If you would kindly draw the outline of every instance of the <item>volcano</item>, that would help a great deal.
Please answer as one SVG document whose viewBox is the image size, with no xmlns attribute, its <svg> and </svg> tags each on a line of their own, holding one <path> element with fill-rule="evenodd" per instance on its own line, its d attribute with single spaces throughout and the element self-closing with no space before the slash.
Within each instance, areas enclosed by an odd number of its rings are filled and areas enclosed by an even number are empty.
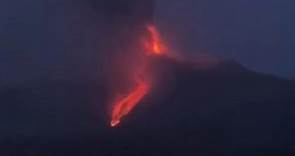
<svg viewBox="0 0 295 156">
<path fill-rule="evenodd" d="M 72 44 L 80 44 L 73 46 L 79 53 L 77 60 L 81 55 L 85 66 L 77 65 L 82 72 L 81 77 L 76 77 L 63 66 L 45 74 L 44 78 L 39 77 L 28 82 L 0 87 L 0 117 L 1 121 L 0 136 L 0 156 L 7 156 L 145 156 L 228 156 L 295 155 L 295 80 L 287 80 L 271 75 L 251 71 L 234 61 L 200 57 L 195 59 L 190 59 L 166 55 L 172 50 L 162 44 L 155 25 L 148 25 L 148 31 L 151 35 L 149 42 L 143 42 L 147 47 L 138 44 L 147 33 L 146 28 L 147 24 L 153 23 L 153 0 L 94 0 L 80 1 L 64 1 L 74 6 L 74 11 L 81 7 L 78 13 L 68 19 L 75 19 L 72 25 L 77 25 L 78 29 L 73 28 L 73 38 L 90 39 L 92 47 L 88 48 L 86 42 L 66 42 L 67 47 L 61 49 L 58 43 L 58 53 L 62 53 Z M 99 62 L 102 70 L 91 70 L 96 63 L 88 62 L 88 57 L 95 58 L 93 62 Z M 148 64 L 143 70 L 141 66 L 142 60 L 147 60 Z M 101 17 L 102 22 L 92 22 L 97 16 Z M 91 52 L 84 51 L 82 47 L 86 47 Z M 98 72 L 100 76 L 96 77 L 93 71 Z M 146 85 L 147 80 L 151 80 L 151 85 Z M 97 32 L 101 33 L 97 36 L 91 36 Z M 62 3 L 56 3 L 60 9 Z M 60 79 L 59 74 L 66 75 Z M 74 65 L 79 61 L 72 60 Z M 102 27 L 94 29 L 98 25 Z M 86 12 L 86 16 L 81 12 Z"/>
<path fill-rule="evenodd" d="M 201 63 L 195 62 L 196 66 L 194 66 L 190 63 L 179 62 L 165 57 L 157 57 L 153 59 L 153 64 L 157 71 L 156 86 L 150 95 L 138 107 L 126 121 L 126 125 L 122 125 L 117 132 L 124 133 L 123 137 L 127 140 L 134 137 L 134 134 L 141 139 L 136 139 L 135 143 L 144 146 L 148 145 L 155 152 L 158 150 L 164 153 L 160 155 L 165 155 L 173 153 L 188 155 L 218 155 L 222 154 L 229 155 L 231 154 L 236 155 L 259 155 L 263 154 L 272 155 L 280 155 L 288 153 L 286 149 L 294 143 L 293 123 L 294 119 L 294 107 L 292 106 L 295 101 L 294 94 L 295 92 L 294 81 L 284 80 L 274 76 L 254 72 L 247 69 L 233 61 L 228 61 L 214 62 L 214 65 L 207 64 L 208 68 L 197 68 Z M 155 155 L 154 152 L 146 155 Z M 131 129 L 132 132 L 125 132 Z M 140 140 L 145 140 L 142 144 Z"/>
<path fill-rule="evenodd" d="M 295 119 L 294 112 L 294 81 L 281 79 L 274 76 L 262 74 L 250 71 L 233 61 L 221 61 L 207 68 L 197 68 L 190 63 L 185 63 L 164 57 L 156 57 L 152 59 L 154 66 L 150 69 L 156 71 L 155 86 L 151 91 L 125 120 L 123 124 L 114 129 L 108 126 L 109 121 L 106 117 L 103 104 L 106 100 L 103 85 L 96 85 L 85 83 L 80 84 L 67 82 L 43 83 L 6 89 L 1 91 L 1 103 L 6 104 L 1 106 L 1 117 L 10 122 L 0 130 L 6 134 L 1 143 L 4 149 L 0 152 L 4 154 L 11 153 L 18 155 L 26 155 L 26 151 L 33 155 L 83 155 L 87 153 L 91 155 L 198 155 L 259 155 L 263 154 L 272 155 L 286 155 L 291 152 L 291 148 L 295 141 L 294 124 Z M 15 127 L 20 127 L 24 124 L 35 136 L 17 134 L 23 137 L 18 137 L 11 140 L 9 136 L 15 136 L 17 129 L 11 130 Z M 58 137 L 45 137 L 54 132 Z M 32 105 L 25 109 L 21 103 Z M 17 113 L 19 117 L 13 116 Z M 67 109 L 70 105 L 72 109 Z M 97 116 L 97 112 L 102 115 Z"/>
</svg>

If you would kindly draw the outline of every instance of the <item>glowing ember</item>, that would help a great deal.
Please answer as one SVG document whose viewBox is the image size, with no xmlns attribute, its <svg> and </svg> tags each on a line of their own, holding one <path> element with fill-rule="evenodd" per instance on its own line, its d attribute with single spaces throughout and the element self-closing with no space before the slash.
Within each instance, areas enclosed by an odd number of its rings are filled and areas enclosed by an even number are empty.
<svg viewBox="0 0 295 156">
<path fill-rule="evenodd" d="M 145 96 L 149 89 L 149 85 L 145 82 L 140 82 L 128 95 L 128 96 L 124 98 L 117 103 L 115 105 L 113 109 L 112 116 L 111 126 L 114 127 L 120 123 L 121 118 L 128 114 L 136 105 L 141 99 Z"/>
<path fill-rule="evenodd" d="M 145 72 L 144 73 L 145 68 L 143 68 L 139 71 L 135 72 L 138 75 L 143 75 L 145 78 L 139 79 L 136 76 L 135 80 L 137 83 L 135 88 L 128 94 L 122 99 L 115 103 L 113 106 L 111 124 L 110 122 L 111 127 L 116 127 L 120 122 L 122 118 L 128 114 L 149 91 L 151 87 L 150 84 L 145 81 L 146 77 L 147 76 Z M 155 26 L 151 25 L 146 26 L 146 31 L 147 31 L 149 35 L 146 39 L 145 46 L 147 51 L 151 54 L 161 55 L 164 54 L 164 53 L 166 49 L 164 45 L 161 41 L 160 35 L 159 34 Z M 143 62 L 141 66 L 145 67 L 148 59 L 146 58 Z M 147 55 L 144 57 L 148 57 Z"/>
</svg>

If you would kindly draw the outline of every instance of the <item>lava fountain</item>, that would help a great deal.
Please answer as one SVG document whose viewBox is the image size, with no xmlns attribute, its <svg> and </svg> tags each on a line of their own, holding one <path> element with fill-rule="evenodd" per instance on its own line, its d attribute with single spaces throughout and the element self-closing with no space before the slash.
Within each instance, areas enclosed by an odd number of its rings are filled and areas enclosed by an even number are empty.
<svg viewBox="0 0 295 156">
<path fill-rule="evenodd" d="M 166 46 L 164 45 L 162 41 L 159 33 L 154 25 L 147 25 L 146 27 L 146 31 L 148 35 L 144 40 L 144 47 L 146 50 L 146 54 L 144 54 L 144 60 L 142 64 L 140 70 L 135 72 L 137 76 L 134 79 L 135 85 L 135 87 L 128 93 L 120 99 L 115 102 L 112 106 L 113 106 L 111 116 L 111 121 L 110 123 L 111 127 L 115 127 L 120 123 L 122 118 L 130 113 L 133 109 L 145 96 L 149 92 L 151 87 L 151 82 L 147 81 L 149 76 L 145 71 L 145 69 L 148 65 L 148 57 L 151 55 L 161 55 L 165 54 L 166 50 Z"/>
</svg>

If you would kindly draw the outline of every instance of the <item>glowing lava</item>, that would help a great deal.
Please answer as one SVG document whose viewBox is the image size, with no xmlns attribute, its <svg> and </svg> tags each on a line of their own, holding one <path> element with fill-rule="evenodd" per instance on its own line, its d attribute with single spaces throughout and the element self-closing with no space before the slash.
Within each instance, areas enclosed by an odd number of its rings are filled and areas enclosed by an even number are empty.
<svg viewBox="0 0 295 156">
<path fill-rule="evenodd" d="M 149 52 L 153 53 L 151 54 L 155 54 L 159 55 L 164 54 L 166 50 L 166 46 L 163 43 L 159 33 L 157 29 L 154 25 L 147 25 L 147 30 L 150 36 L 150 41 L 146 43 L 146 46 Z"/>
<path fill-rule="evenodd" d="M 112 117 L 111 126 L 114 127 L 120 123 L 121 118 L 128 114 L 136 105 L 147 93 L 149 90 L 149 86 L 146 82 L 142 81 L 143 82 L 139 82 L 137 86 L 125 97 L 118 102 L 115 106 L 112 113 Z"/>
<path fill-rule="evenodd" d="M 136 82 L 136 86 L 123 98 L 116 102 L 113 106 L 111 123 L 110 122 L 111 127 L 115 127 L 120 123 L 121 119 L 129 113 L 142 99 L 149 91 L 151 87 L 149 83 L 146 80 L 148 75 L 144 72 L 146 68 L 143 68 L 139 71 L 135 71 L 136 75 L 143 75 L 143 78 L 139 79 L 138 77 L 135 77 L 134 81 Z M 148 37 L 145 37 L 145 47 L 147 52 L 146 54 L 148 54 L 161 55 L 165 53 L 166 49 L 166 48 L 162 42 L 159 34 L 155 26 L 153 25 L 148 25 L 146 26 L 146 30 L 148 33 Z M 148 61 L 147 61 L 149 56 L 145 55 L 144 61 L 143 62 L 140 66 L 146 67 Z"/>
</svg>

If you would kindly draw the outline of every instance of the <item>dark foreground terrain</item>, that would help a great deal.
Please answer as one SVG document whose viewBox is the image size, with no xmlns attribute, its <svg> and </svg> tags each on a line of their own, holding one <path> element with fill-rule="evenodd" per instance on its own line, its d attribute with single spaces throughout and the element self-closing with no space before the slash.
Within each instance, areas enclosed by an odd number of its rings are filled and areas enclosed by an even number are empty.
<svg viewBox="0 0 295 156">
<path fill-rule="evenodd" d="M 0 156 L 110 156 L 114 155 L 127 156 L 154 156 L 159 155 L 192 156 L 231 155 L 252 156 L 261 155 L 272 156 L 294 155 L 295 147 L 295 96 L 295 88 L 294 81 L 286 80 L 269 75 L 252 72 L 233 62 L 223 62 L 213 67 L 206 69 L 198 69 L 189 64 L 178 63 L 167 59 L 158 58 L 153 61 L 158 71 L 155 86 L 152 91 L 128 117 L 124 119 L 118 128 L 109 128 L 109 121 L 107 113 L 109 109 L 108 97 L 106 86 L 101 82 L 60 82 L 50 81 L 11 87 L 2 87 L 0 95 L 1 139 Z"/>
</svg>

